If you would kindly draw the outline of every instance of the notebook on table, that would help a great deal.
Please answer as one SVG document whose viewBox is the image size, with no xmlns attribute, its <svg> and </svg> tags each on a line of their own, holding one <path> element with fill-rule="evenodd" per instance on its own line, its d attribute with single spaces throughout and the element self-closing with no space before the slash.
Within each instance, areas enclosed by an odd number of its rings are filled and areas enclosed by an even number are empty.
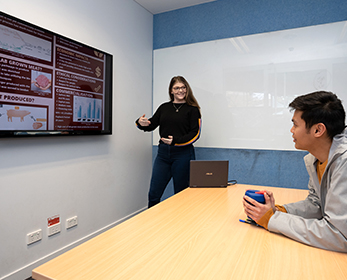
<svg viewBox="0 0 347 280">
<path fill-rule="evenodd" d="M 190 163 L 190 187 L 194 188 L 221 187 L 227 187 L 228 183 L 228 171 L 229 161 L 221 160 L 212 160 L 214 161 L 206 160 L 191 160 Z"/>
</svg>

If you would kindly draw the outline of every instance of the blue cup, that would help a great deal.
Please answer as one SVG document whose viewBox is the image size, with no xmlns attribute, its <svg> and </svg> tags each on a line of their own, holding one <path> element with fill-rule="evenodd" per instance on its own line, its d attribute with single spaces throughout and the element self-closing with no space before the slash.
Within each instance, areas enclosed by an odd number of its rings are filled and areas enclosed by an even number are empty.
<svg viewBox="0 0 347 280">
<path fill-rule="evenodd" d="M 265 198 L 263 192 L 262 192 L 258 190 L 247 190 L 245 193 L 245 195 L 250 197 L 260 203 L 265 204 Z"/>
<path fill-rule="evenodd" d="M 247 190 L 245 193 L 245 195 L 250 197 L 260 203 L 265 204 L 265 200 L 264 193 L 258 190 Z M 254 206 L 253 204 L 247 201 L 250 204 Z M 253 221 L 249 216 L 248 218 Z"/>
</svg>

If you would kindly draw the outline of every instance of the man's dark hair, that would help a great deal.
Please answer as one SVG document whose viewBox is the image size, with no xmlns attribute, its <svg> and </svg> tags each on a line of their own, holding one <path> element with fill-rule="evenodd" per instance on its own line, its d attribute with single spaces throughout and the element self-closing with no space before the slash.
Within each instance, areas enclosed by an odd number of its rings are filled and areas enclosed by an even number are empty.
<svg viewBox="0 0 347 280">
<path fill-rule="evenodd" d="M 342 104 L 341 100 L 337 96 L 331 92 L 322 91 L 318 91 L 297 97 L 289 104 L 290 110 L 295 110 L 302 111 L 302 115 L 301 118 L 305 121 L 307 129 L 310 129 L 313 125 L 318 123 L 322 123 L 326 126 L 328 138 L 332 139 L 336 135 L 341 133 L 345 127 L 345 111 Z"/>
</svg>

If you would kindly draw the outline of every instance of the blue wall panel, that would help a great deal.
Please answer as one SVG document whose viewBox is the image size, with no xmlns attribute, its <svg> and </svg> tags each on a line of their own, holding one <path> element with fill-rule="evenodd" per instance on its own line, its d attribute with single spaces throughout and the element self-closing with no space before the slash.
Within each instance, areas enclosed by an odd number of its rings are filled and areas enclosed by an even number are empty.
<svg viewBox="0 0 347 280">
<path fill-rule="evenodd" d="M 284 151 L 262 150 L 236 149 L 206 148 L 196 148 L 196 158 L 202 160 L 229 160 L 229 180 L 235 179 L 239 183 L 246 184 L 281 187 L 292 188 L 307 189 L 308 177 L 303 159 L 307 152 L 297 151 Z"/>
<path fill-rule="evenodd" d="M 157 49 L 200 42 L 247 35 L 301 27 L 347 20 L 347 1 L 343 0 L 248 0 L 239 1 L 219 0 L 217 1 L 154 15 L 154 25 L 153 48 Z"/>
<path fill-rule="evenodd" d="M 229 180 L 235 179 L 239 184 L 249 184 L 263 186 L 285 187 L 288 188 L 307 189 L 308 179 L 309 179 L 303 159 L 307 152 L 301 151 L 285 151 L 263 150 L 233 149 L 211 148 L 206 148 L 196 147 L 196 160 L 229 160 Z M 172 182 L 170 182 L 162 198 L 165 199 L 173 194 L 173 189 Z M 153 146 L 153 161 L 157 153 L 157 146 Z"/>
</svg>

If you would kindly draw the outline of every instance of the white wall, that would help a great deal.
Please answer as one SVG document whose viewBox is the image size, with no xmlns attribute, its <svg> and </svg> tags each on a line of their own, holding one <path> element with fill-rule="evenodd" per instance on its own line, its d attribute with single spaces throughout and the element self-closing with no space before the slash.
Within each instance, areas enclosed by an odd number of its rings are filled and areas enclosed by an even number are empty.
<svg viewBox="0 0 347 280">
<path fill-rule="evenodd" d="M 152 54 L 153 16 L 134 1 L 124 0 L 73 0 L 29 0 L 0 0 L 0 9 L 4 12 L 68 37 L 113 54 L 114 64 L 113 136 L 86 136 L 27 139 L 0 139 L 0 249 L 0 279 L 24 279 L 31 276 L 31 269 L 120 221 L 147 206 L 147 194 L 151 171 L 152 142 L 150 134 L 138 131 L 133 122 L 140 114 L 152 112 Z M 47 238 L 47 218 L 59 214 L 62 222 L 62 231 L 58 234 Z M 43 240 L 27 247 L 26 234 L 38 229 L 43 229 Z M 78 226 L 69 230 L 64 229 L 65 220 L 76 215 L 79 220 Z"/>
</svg>

